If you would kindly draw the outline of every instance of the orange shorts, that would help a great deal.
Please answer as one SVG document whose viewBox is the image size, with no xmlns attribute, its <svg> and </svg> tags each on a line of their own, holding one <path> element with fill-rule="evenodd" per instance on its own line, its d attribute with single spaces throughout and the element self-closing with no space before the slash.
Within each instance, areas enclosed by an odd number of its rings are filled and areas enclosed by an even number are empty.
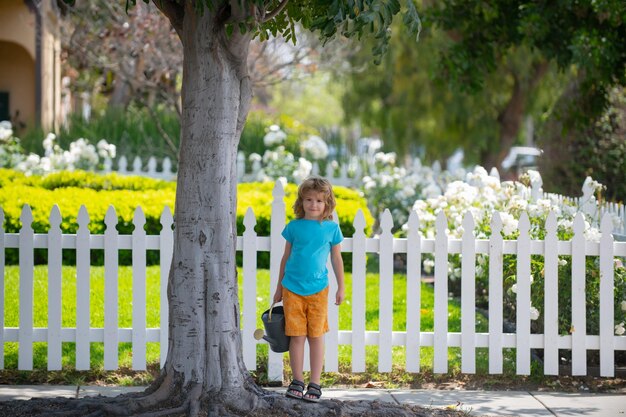
<svg viewBox="0 0 626 417">
<path fill-rule="evenodd" d="M 285 315 L 285 334 L 288 336 L 299 336 L 320 337 L 329 330 L 328 321 L 328 286 L 325 289 L 315 294 L 304 296 L 296 294 L 283 287 L 283 304 Z"/>
</svg>

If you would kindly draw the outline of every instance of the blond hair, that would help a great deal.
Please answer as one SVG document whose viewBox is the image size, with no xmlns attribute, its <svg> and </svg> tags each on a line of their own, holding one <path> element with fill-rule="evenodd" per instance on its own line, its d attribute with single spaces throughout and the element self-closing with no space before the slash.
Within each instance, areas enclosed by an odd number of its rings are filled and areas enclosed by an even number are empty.
<svg viewBox="0 0 626 417">
<path fill-rule="evenodd" d="M 316 176 L 311 176 L 305 179 L 298 189 L 298 195 L 293 207 L 296 218 L 300 219 L 304 218 L 305 214 L 303 204 L 303 200 L 305 195 L 312 191 L 318 193 L 323 193 L 325 197 L 325 207 L 322 216 L 322 221 L 327 219 L 332 220 L 333 216 L 333 211 L 336 206 L 336 202 L 332 187 L 329 181 L 323 178 Z"/>
</svg>

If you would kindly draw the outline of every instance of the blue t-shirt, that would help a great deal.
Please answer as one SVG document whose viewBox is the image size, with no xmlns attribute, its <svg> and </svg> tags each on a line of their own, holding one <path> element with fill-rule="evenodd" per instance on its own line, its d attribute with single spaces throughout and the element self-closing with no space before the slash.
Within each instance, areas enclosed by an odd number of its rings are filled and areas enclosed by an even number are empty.
<svg viewBox="0 0 626 417">
<path fill-rule="evenodd" d="M 328 286 L 328 271 L 326 266 L 331 247 L 337 245 L 344 239 L 339 227 L 335 222 L 328 220 L 323 221 L 302 219 L 296 219 L 289 222 L 284 229 L 282 235 L 292 246 L 291 253 L 286 263 L 282 285 L 290 291 L 303 296 L 318 293 Z"/>
</svg>

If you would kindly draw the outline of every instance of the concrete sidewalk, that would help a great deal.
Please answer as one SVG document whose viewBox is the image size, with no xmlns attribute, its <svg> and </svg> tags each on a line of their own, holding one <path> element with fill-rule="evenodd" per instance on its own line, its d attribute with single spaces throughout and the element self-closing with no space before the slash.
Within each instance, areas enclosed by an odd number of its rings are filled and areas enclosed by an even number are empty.
<svg viewBox="0 0 626 417">
<path fill-rule="evenodd" d="M 439 390 L 398 390 L 351 388 L 324 388 L 324 398 L 333 398 L 350 401 L 361 400 L 374 400 L 431 407 L 453 407 L 472 416 L 514 416 L 525 417 L 546 416 L 569 417 L 575 416 L 592 417 L 626 417 L 626 395 L 614 394 L 569 393 L 547 392 Z M 32 398 L 58 397 L 113 396 L 129 392 L 143 391 L 146 387 L 134 387 L 70 386 L 40 385 L 22 386 L 0 385 L 0 401 L 15 400 L 26 400 Z M 273 391 L 283 392 L 286 388 L 269 388 Z"/>
</svg>

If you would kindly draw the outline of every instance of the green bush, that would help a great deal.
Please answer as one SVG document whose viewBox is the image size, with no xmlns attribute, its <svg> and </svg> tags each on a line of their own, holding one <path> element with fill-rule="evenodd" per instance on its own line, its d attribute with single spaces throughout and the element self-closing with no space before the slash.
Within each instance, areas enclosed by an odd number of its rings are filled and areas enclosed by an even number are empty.
<svg viewBox="0 0 626 417">
<path fill-rule="evenodd" d="M 18 233 L 21 227 L 20 215 L 24 205 L 29 203 L 33 214 L 33 230 L 37 233 L 48 233 L 50 212 L 55 203 L 59 207 L 62 218 L 61 228 L 64 233 L 75 234 L 78 228 L 76 220 L 81 205 L 85 206 L 90 217 L 89 230 L 91 234 L 103 234 L 105 230 L 104 218 L 110 205 L 114 205 L 118 219 L 117 231 L 122 234 L 130 234 L 134 229 L 132 221 L 136 207 L 141 207 L 146 217 L 146 224 L 144 228 L 149 235 L 159 234 L 161 230 L 160 218 L 165 205 L 169 206 L 173 213 L 175 198 L 175 183 L 134 176 L 121 176 L 116 174 L 100 175 L 83 171 L 61 172 L 42 177 L 29 176 L 10 170 L 0 169 L 0 206 L 4 211 L 5 219 L 4 230 L 8 233 Z M 256 230 L 259 236 L 269 236 L 273 183 L 248 183 L 238 185 L 237 230 L 239 236 L 244 232 L 243 220 L 248 207 L 253 207 L 257 221 Z M 352 236 L 354 230 L 352 224 L 356 212 L 360 207 L 364 211 L 367 225 L 366 234 L 370 233 L 373 220 L 362 197 L 355 191 L 340 187 L 335 187 L 338 203 L 337 210 L 341 229 L 345 236 Z M 285 197 L 287 220 L 293 218 L 292 206 L 297 192 L 296 186 L 291 184 L 286 187 Z M 75 251 L 64 250 L 64 264 L 75 264 Z M 92 264 L 98 265 L 103 263 L 103 251 L 92 251 Z M 7 250 L 7 264 L 13 264 L 18 262 L 16 250 Z M 46 251 L 36 250 L 36 263 L 46 263 Z M 126 251 L 121 251 L 120 264 L 130 264 L 131 254 Z M 148 251 L 148 264 L 158 263 L 158 254 L 153 251 Z M 267 254 L 260 254 L 259 267 L 266 267 L 269 263 Z M 350 259 L 346 258 L 346 262 L 348 267 Z"/>
</svg>

